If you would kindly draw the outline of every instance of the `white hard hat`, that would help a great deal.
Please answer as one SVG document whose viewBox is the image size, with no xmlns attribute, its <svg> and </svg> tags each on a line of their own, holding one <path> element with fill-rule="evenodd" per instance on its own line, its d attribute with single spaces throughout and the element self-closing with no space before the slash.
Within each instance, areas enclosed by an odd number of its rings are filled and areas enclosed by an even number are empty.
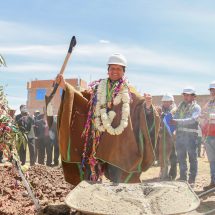
<svg viewBox="0 0 215 215">
<path fill-rule="evenodd" d="M 194 88 L 192 87 L 187 87 L 183 89 L 183 94 L 196 94 L 196 92 Z"/>
<path fill-rule="evenodd" d="M 127 66 L 127 62 L 126 58 L 122 55 L 118 53 L 114 53 L 116 54 L 111 55 L 108 60 L 107 64 L 109 65 L 114 64 L 124 66 L 126 67 Z"/>
<path fill-rule="evenodd" d="M 210 83 L 209 86 L 209 91 L 211 89 L 215 89 L 215 81 L 214 81 Z"/>
<path fill-rule="evenodd" d="M 168 93 L 164 94 L 161 100 L 162 102 L 167 101 L 174 101 L 174 99 L 173 95 L 169 94 L 171 93 Z"/>
</svg>

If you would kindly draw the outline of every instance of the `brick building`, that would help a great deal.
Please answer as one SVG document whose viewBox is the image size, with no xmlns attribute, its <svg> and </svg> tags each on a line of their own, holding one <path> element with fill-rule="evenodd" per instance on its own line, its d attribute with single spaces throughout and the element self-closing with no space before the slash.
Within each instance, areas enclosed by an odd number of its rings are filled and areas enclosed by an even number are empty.
<svg viewBox="0 0 215 215">
<path fill-rule="evenodd" d="M 35 110 L 39 110 L 42 114 L 45 107 L 45 95 L 49 95 L 52 91 L 53 87 L 52 88 L 53 82 L 52 80 L 33 80 L 35 81 L 28 82 L 27 85 L 27 107 L 31 115 L 33 114 Z M 70 83 L 73 86 L 78 90 L 81 91 L 87 88 L 87 84 L 84 80 L 80 79 L 66 79 L 66 82 Z M 56 114 L 58 110 L 62 93 L 62 89 L 60 88 L 59 87 L 56 93 L 51 102 L 54 110 L 54 114 Z"/>
</svg>

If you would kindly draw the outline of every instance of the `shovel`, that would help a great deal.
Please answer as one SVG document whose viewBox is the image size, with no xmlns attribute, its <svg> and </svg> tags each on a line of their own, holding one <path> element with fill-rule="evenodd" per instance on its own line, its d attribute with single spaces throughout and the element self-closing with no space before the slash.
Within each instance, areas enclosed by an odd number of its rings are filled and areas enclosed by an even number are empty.
<svg viewBox="0 0 215 215">
<path fill-rule="evenodd" d="M 51 116 L 53 115 L 51 109 L 52 109 L 51 104 L 52 103 L 50 103 L 55 94 L 57 90 L 59 85 L 56 83 L 54 83 L 54 86 L 52 91 L 50 95 L 48 97 L 46 94 L 45 99 L 45 101 L 47 113 L 47 116 Z M 76 38 L 74 35 L 71 40 L 67 54 L 64 60 L 63 64 L 59 73 L 59 74 L 63 74 L 65 70 L 66 66 L 68 62 L 74 47 L 75 47 L 75 46 L 77 42 L 76 43 Z M 53 122 L 53 117 L 47 117 L 48 119 L 48 125 L 50 128 Z"/>
</svg>

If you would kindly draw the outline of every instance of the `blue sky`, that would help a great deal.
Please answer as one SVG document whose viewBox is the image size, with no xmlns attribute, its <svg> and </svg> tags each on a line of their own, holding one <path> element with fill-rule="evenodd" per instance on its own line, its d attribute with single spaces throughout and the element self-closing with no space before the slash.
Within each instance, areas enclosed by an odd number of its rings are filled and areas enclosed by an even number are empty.
<svg viewBox="0 0 215 215">
<path fill-rule="evenodd" d="M 18 108 L 20 104 L 25 103 L 27 98 L 26 86 L 28 81 L 37 79 L 42 80 L 53 79 L 60 69 L 67 51 L 71 37 L 75 35 L 78 42 L 65 73 L 65 78 L 82 78 L 88 82 L 107 76 L 106 63 L 109 55 L 116 52 L 124 54 L 129 62 L 126 74 L 131 84 L 135 86 L 141 93 L 150 93 L 154 95 L 160 95 L 166 92 L 174 94 L 180 94 L 183 88 L 189 85 L 194 86 L 198 94 L 208 94 L 208 84 L 215 79 L 214 71 L 215 65 L 214 57 L 215 45 L 215 2 L 198 0 L 112 0 L 93 0 L 87 1 L 63 0 L 59 1 L 53 0 L 2 0 L 0 16 L 0 53 L 6 58 L 7 68 L 0 67 L 0 85 L 4 86 L 9 104 L 12 108 Z"/>
</svg>

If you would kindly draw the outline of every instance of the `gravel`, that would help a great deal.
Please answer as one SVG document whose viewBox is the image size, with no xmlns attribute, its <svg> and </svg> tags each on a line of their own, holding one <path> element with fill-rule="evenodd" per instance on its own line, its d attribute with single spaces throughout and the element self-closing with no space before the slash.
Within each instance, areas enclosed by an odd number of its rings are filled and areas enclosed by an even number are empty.
<svg viewBox="0 0 215 215">
<path fill-rule="evenodd" d="M 57 214 L 68 215 L 73 212 L 64 204 L 64 200 L 67 195 L 73 187 L 65 181 L 61 167 L 49 167 L 42 165 L 36 165 L 29 168 L 25 175 L 28 181 L 35 196 L 39 201 L 41 208 L 40 214 L 48 214 L 46 215 Z M 7 165 L 0 166 L 0 215 L 26 215 L 37 214 L 35 207 L 24 186 L 23 186 L 21 178 L 18 174 L 16 170 L 11 164 Z M 53 210 L 57 212 L 53 213 Z"/>
</svg>

